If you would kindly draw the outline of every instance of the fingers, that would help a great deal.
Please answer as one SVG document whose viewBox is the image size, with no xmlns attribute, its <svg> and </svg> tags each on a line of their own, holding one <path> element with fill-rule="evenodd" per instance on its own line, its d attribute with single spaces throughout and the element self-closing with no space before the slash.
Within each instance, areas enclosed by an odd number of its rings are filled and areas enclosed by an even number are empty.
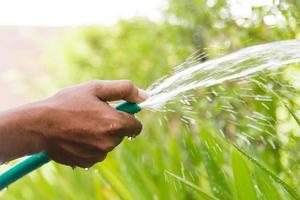
<svg viewBox="0 0 300 200">
<path fill-rule="evenodd" d="M 125 80 L 118 80 L 116 81 L 93 81 L 95 91 L 96 95 L 104 101 L 125 100 L 130 102 L 137 103 L 141 102 L 147 99 L 148 96 L 146 92 L 136 87 L 131 81 Z"/>
<path fill-rule="evenodd" d="M 77 167 L 88 168 L 92 167 L 95 163 L 103 161 L 106 157 L 107 153 L 113 150 L 122 141 L 124 136 L 121 136 L 117 134 L 110 135 L 106 134 L 106 135 L 100 138 L 95 138 L 91 142 L 85 143 L 74 141 L 66 141 L 62 142 L 58 141 L 53 141 L 48 144 L 45 153 L 53 160 L 61 164 L 67 165 L 73 167 Z"/>
<path fill-rule="evenodd" d="M 119 145 L 125 136 L 135 137 L 137 135 L 141 132 L 142 126 L 140 122 L 133 116 L 121 112 L 117 112 L 118 118 L 117 120 L 114 120 L 116 125 L 112 126 L 112 130 L 110 131 L 106 130 L 106 134 L 101 134 L 101 137 L 95 137 L 94 139 L 87 142 L 81 141 L 82 142 L 71 141 L 67 142 L 67 141 L 60 142 L 58 141 L 53 143 L 49 142 L 48 147 L 46 153 L 51 159 L 59 163 L 73 167 L 77 167 L 88 168 L 92 166 L 96 163 L 104 160 L 108 152 L 112 151 L 115 147 Z"/>
<path fill-rule="evenodd" d="M 103 161 L 106 157 L 107 153 L 113 150 L 117 145 L 121 143 L 123 136 L 115 135 L 111 135 L 103 138 L 101 141 L 95 142 L 96 144 L 91 146 L 87 145 L 81 145 L 81 148 L 79 148 L 79 144 L 75 142 L 71 143 L 62 143 L 54 148 L 50 148 L 46 150 L 46 154 L 53 160 L 59 163 L 73 167 L 77 167 L 88 168 L 92 167 L 94 164 Z"/>
<path fill-rule="evenodd" d="M 56 154 L 56 155 L 52 157 L 50 155 L 49 157 L 56 162 L 62 164 L 67 165 L 72 167 L 89 168 L 93 166 L 95 164 L 102 161 L 106 158 L 106 154 L 101 155 L 103 156 L 92 157 L 88 159 L 86 158 L 77 157 L 73 155 L 70 154 L 67 159 L 65 156 L 61 156 L 60 154 Z"/>
<path fill-rule="evenodd" d="M 77 148 L 69 146 L 68 151 L 65 147 L 67 146 L 62 147 L 64 148 L 54 148 L 47 151 L 46 152 L 46 153 L 50 158 L 56 162 L 73 167 L 77 167 L 88 168 L 92 167 L 95 163 L 102 161 L 106 158 L 107 152 L 101 151 L 94 152 L 86 155 L 78 154 L 72 151 L 69 150 L 71 149 L 73 150 Z"/>
<path fill-rule="evenodd" d="M 116 81 L 93 81 L 96 95 L 104 101 L 109 101 L 118 100 L 122 99 L 130 102 L 137 103 L 145 100 L 149 97 L 146 92 L 136 87 L 131 81 L 125 80 L 118 80 Z M 140 133 L 142 129 L 142 124 L 132 115 L 122 112 L 117 111 L 109 108 L 109 112 L 113 113 L 116 117 L 117 121 L 113 127 L 117 127 L 115 132 L 119 135 L 126 136 L 134 137 Z M 113 130 L 109 132 L 114 132 Z"/>
<path fill-rule="evenodd" d="M 56 108 L 54 118 L 50 119 L 49 124 L 54 124 L 52 128 L 47 130 L 45 134 L 46 142 L 44 150 L 49 157 L 57 162 L 71 166 L 90 167 L 97 162 L 102 161 L 108 152 L 112 151 L 117 145 L 121 143 L 122 139 L 126 136 L 134 137 L 140 133 L 142 129 L 142 125 L 135 117 L 124 112 L 120 112 L 109 105 L 106 101 L 120 100 L 124 100 L 135 103 L 139 103 L 147 98 L 147 95 L 129 81 L 122 80 L 120 81 L 93 81 L 87 84 L 83 84 L 64 91 L 58 96 L 53 97 L 51 106 Z M 95 97 L 101 98 L 104 102 L 100 101 Z M 62 110 L 60 113 L 56 110 Z"/>
<path fill-rule="evenodd" d="M 122 112 L 118 112 L 120 124 L 121 126 L 121 128 L 115 132 L 117 133 L 115 134 L 123 136 L 135 137 L 140 133 L 142 129 L 142 125 L 140 121 L 132 115 Z"/>
</svg>

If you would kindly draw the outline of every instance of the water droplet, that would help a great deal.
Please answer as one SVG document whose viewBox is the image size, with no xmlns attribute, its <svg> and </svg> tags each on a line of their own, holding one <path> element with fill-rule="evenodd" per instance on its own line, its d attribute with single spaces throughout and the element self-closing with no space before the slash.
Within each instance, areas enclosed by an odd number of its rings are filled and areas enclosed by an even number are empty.
<svg viewBox="0 0 300 200">
<path fill-rule="evenodd" d="M 88 171 L 90 169 L 88 168 L 84 168 L 85 171 Z"/>
<path fill-rule="evenodd" d="M 129 136 L 128 139 L 130 141 L 134 138 Z"/>
</svg>

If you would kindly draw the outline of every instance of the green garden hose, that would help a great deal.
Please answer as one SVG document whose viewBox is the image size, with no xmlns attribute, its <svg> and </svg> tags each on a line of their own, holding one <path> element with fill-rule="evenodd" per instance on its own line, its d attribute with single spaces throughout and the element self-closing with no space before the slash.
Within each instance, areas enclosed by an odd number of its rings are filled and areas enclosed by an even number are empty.
<svg viewBox="0 0 300 200">
<path fill-rule="evenodd" d="M 38 153 L 36 154 L 31 156 L 22 161 L 21 161 L 7 170 L 0 174 L 0 191 L 5 188 L 6 188 L 11 184 L 24 176 L 45 164 L 50 161 L 50 159 L 46 154 L 42 153 Z M 141 107 L 137 104 L 128 102 L 125 102 L 118 104 L 115 108 L 120 111 L 122 111 L 130 114 L 134 114 L 140 111 Z"/>
</svg>

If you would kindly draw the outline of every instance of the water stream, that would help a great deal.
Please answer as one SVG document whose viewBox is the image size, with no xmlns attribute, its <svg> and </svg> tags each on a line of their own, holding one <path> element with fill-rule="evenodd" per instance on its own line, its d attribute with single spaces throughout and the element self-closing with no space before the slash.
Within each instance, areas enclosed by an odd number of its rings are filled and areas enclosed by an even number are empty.
<svg viewBox="0 0 300 200">
<path fill-rule="evenodd" d="M 216 85 L 226 81 L 232 80 L 248 76 L 262 71 L 269 70 L 287 65 L 293 63 L 300 62 L 300 40 L 289 40 L 285 41 L 282 41 L 270 43 L 249 47 L 221 57 L 204 62 L 199 62 L 205 55 L 202 54 L 192 57 L 182 64 L 175 68 L 174 74 L 165 77 L 155 82 L 148 90 L 150 97 L 144 102 L 140 106 L 147 109 L 158 110 L 163 110 L 165 104 L 178 98 L 187 92 L 192 90 Z"/>
</svg>

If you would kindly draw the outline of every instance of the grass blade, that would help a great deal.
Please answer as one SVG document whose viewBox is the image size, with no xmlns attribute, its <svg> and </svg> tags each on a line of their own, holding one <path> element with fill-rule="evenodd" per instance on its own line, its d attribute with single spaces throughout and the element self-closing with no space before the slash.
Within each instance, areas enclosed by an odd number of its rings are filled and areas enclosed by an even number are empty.
<svg viewBox="0 0 300 200">
<path fill-rule="evenodd" d="M 109 182 L 111 186 L 119 195 L 122 199 L 134 200 L 134 199 L 128 188 L 128 186 L 118 177 L 120 177 L 117 172 L 112 169 L 112 167 L 107 167 L 109 166 L 103 167 L 101 165 L 100 170 L 100 172 L 103 177 Z"/>
<path fill-rule="evenodd" d="M 212 153 L 211 151 L 218 148 L 216 146 L 215 148 L 215 143 L 211 142 L 210 143 L 211 137 L 209 134 L 202 132 L 202 136 L 203 142 L 201 153 L 206 171 L 207 173 L 209 182 L 212 192 L 217 198 L 227 200 L 231 200 L 232 196 L 230 188 L 220 164 Z"/>
<path fill-rule="evenodd" d="M 166 171 L 167 174 L 171 176 L 188 186 L 196 191 L 200 195 L 202 199 L 207 200 L 217 200 L 217 199 L 203 191 L 201 188 L 189 181 L 172 173 L 168 171 Z"/>
<path fill-rule="evenodd" d="M 259 195 L 260 199 L 265 199 L 280 200 L 281 198 L 279 192 L 278 194 L 278 189 L 274 183 L 274 182 L 270 176 L 268 175 L 257 166 L 255 164 L 254 170 L 256 181 L 257 184 L 260 191 Z"/>
<path fill-rule="evenodd" d="M 300 198 L 295 189 L 294 189 L 281 179 L 275 174 L 270 170 L 262 164 L 256 159 L 251 156 L 243 150 L 236 145 L 232 143 L 231 143 L 235 149 L 245 156 L 248 159 L 254 164 L 260 168 L 267 174 L 271 177 L 272 177 L 274 181 L 275 181 L 283 187 L 294 199 L 299 200 L 300 200 Z"/>
<path fill-rule="evenodd" d="M 290 106 L 286 106 L 288 105 L 284 103 L 284 105 L 292 116 L 300 127 L 300 120 L 297 116 L 289 107 Z"/>
<path fill-rule="evenodd" d="M 237 195 L 237 199 L 250 200 L 257 200 L 257 196 L 255 188 L 252 180 L 253 178 L 251 172 L 247 163 L 240 152 L 236 151 L 233 147 L 231 153 L 232 163 L 232 167 L 234 178 L 235 186 Z"/>
</svg>

